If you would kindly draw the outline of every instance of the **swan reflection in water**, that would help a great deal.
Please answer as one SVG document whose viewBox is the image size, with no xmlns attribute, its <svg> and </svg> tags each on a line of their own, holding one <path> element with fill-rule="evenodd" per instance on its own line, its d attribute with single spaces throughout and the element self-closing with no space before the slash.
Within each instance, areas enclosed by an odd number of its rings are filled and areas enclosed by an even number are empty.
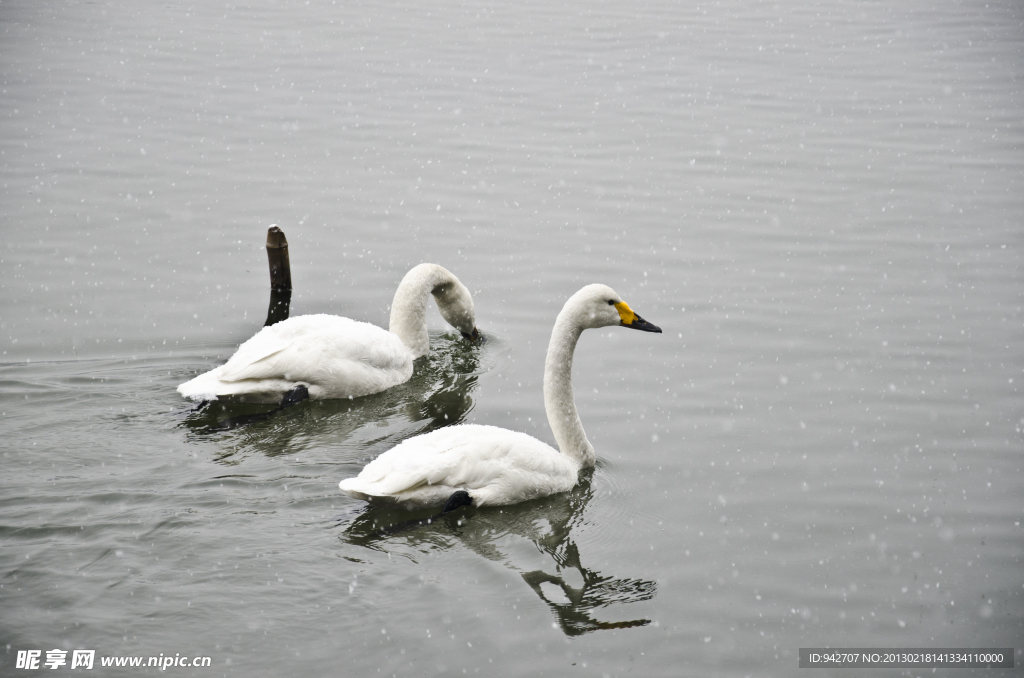
<svg viewBox="0 0 1024 678">
<path fill-rule="evenodd" d="M 447 549 L 459 542 L 482 557 L 503 565 L 516 572 L 553 612 L 562 631 L 571 637 L 598 630 L 646 626 L 652 622 L 648 619 L 610 622 L 597 620 L 591 614 L 594 610 L 619 604 L 652 600 L 657 592 L 656 582 L 640 579 L 615 578 L 585 567 L 578 547 L 572 537 L 572 530 L 582 524 L 584 511 L 593 494 L 592 483 L 593 468 L 581 473 L 579 483 L 572 491 L 521 504 L 477 509 L 469 507 L 441 516 L 429 517 L 430 511 L 416 512 L 417 517 L 409 520 L 410 511 L 384 506 L 369 506 L 346 527 L 341 539 L 351 544 L 391 553 L 396 545 L 404 544 L 421 551 L 429 547 Z M 522 538 L 532 543 L 533 549 L 522 550 Z M 537 568 L 538 554 L 548 567 Z"/>
<path fill-rule="evenodd" d="M 300 446 L 291 445 L 298 438 L 309 439 L 319 445 L 330 445 L 337 441 L 363 449 L 381 444 L 394 445 L 408 437 L 463 421 L 473 408 L 472 393 L 480 376 L 491 369 L 507 348 L 501 341 L 490 337 L 483 344 L 469 345 L 456 333 L 431 333 L 431 352 L 416 361 L 413 375 L 409 381 L 379 393 L 348 400 L 308 400 L 283 409 L 264 405 L 233 403 L 223 399 L 189 412 L 181 423 L 191 434 L 202 437 L 229 436 L 234 449 L 225 456 L 231 457 L 238 448 L 258 447 L 271 456 L 290 453 Z"/>
</svg>

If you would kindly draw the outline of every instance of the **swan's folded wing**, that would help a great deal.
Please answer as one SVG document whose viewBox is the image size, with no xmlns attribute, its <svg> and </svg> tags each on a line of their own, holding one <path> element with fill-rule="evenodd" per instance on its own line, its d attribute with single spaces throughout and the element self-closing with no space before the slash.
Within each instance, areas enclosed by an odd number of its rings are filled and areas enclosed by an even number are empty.
<svg viewBox="0 0 1024 678">
<path fill-rule="evenodd" d="M 378 371 L 400 370 L 408 360 L 408 351 L 397 337 L 379 327 L 345 318 L 326 315 L 312 315 L 295 317 L 262 330 L 241 346 L 224 367 L 219 379 L 231 382 L 244 380 L 279 379 L 294 382 L 330 383 L 347 378 L 365 380 L 361 373 L 368 368 L 371 378 Z"/>
<path fill-rule="evenodd" d="M 446 440 L 440 440 L 428 434 L 407 440 L 369 463 L 358 476 L 344 482 L 360 492 L 372 496 L 397 496 L 425 485 L 445 485 L 444 480 L 460 462 L 462 457 L 458 448 Z M 343 484 L 343 489 L 350 489 Z"/>
<path fill-rule="evenodd" d="M 272 360 L 293 345 L 293 339 L 289 337 L 277 336 L 272 335 L 264 337 L 262 331 L 240 346 L 238 350 L 223 367 L 219 375 L 220 380 L 230 382 L 252 379 L 278 378 L 283 376 L 279 367 L 280 360 Z M 262 341 L 255 341 L 258 337 Z"/>
</svg>

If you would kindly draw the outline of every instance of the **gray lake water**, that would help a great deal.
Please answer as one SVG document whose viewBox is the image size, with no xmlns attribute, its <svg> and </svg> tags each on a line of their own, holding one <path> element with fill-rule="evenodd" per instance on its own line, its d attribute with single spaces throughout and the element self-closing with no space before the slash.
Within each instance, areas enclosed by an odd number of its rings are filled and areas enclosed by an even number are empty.
<svg viewBox="0 0 1024 678">
<path fill-rule="evenodd" d="M 180 675 L 793 676 L 799 647 L 1014 647 L 1024 661 L 1024 352 L 1024 10 L 1019 2 L 594 2 L 384 2 L 370 3 L 0 3 L 0 450 L 0 675 L 33 675 L 14 668 L 18 651 L 65 649 L 93 649 L 100 656 L 210 656 L 211 669 L 167 668 Z M 263 324 L 269 292 L 264 233 L 276 222 L 289 236 L 296 314 L 330 312 L 386 326 L 391 296 L 405 271 L 424 260 L 450 267 L 473 292 L 485 345 L 470 348 L 431 310 L 433 352 L 404 387 L 352 402 L 304 403 L 247 428 L 216 430 L 223 412 L 193 412 L 174 387 L 222 362 Z M 578 409 L 600 461 L 572 493 L 392 534 L 379 529 L 409 516 L 367 507 L 339 493 L 337 483 L 403 438 L 460 420 L 517 428 L 552 443 L 540 392 L 544 353 L 553 320 L 567 297 L 587 282 L 606 282 L 665 334 L 593 330 L 580 341 L 574 373 Z"/>
</svg>

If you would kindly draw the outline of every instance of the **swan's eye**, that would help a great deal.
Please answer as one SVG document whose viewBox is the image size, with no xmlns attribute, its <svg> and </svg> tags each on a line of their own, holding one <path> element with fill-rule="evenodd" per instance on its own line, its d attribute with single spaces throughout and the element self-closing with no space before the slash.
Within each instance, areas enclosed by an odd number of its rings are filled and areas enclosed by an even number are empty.
<svg viewBox="0 0 1024 678">
<path fill-rule="evenodd" d="M 608 305 L 613 306 L 615 302 L 614 301 L 609 299 L 607 302 Z"/>
</svg>

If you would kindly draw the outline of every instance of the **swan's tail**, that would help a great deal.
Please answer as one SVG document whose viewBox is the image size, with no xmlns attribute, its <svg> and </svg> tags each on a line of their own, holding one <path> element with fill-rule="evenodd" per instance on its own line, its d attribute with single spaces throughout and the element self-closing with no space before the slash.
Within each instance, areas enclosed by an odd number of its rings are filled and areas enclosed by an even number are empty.
<svg viewBox="0 0 1024 678">
<path fill-rule="evenodd" d="M 283 396 L 294 389 L 298 384 L 279 379 L 225 381 L 220 378 L 224 368 L 223 366 L 197 376 L 193 379 L 178 386 L 177 391 L 184 397 L 194 401 L 205 401 L 223 398 L 239 402 L 270 404 L 281 404 Z"/>
<path fill-rule="evenodd" d="M 216 400 L 218 396 L 220 381 L 216 375 L 220 368 L 218 368 L 197 376 L 193 379 L 178 386 L 177 391 L 184 397 L 191 400 L 199 402 L 203 401 Z"/>
</svg>

